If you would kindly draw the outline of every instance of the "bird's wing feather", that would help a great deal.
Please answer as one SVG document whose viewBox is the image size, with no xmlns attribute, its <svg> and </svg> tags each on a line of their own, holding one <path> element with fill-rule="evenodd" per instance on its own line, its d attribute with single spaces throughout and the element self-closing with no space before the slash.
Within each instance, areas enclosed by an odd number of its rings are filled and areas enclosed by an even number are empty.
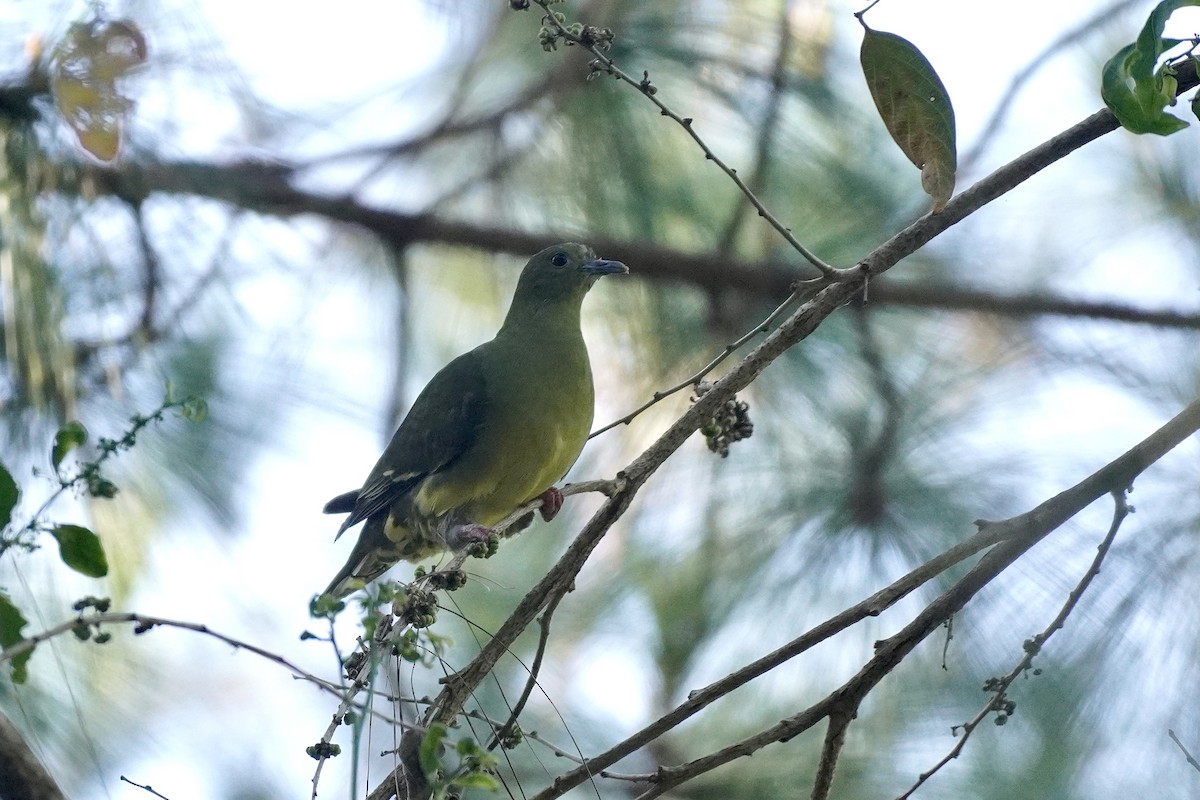
<svg viewBox="0 0 1200 800">
<path fill-rule="evenodd" d="M 321 511 L 326 514 L 338 514 L 349 513 L 354 510 L 360 490 L 356 489 L 344 493 L 337 496 L 328 501 Z"/>
<path fill-rule="evenodd" d="M 467 450 L 476 439 L 486 413 L 486 386 L 477 351 L 473 350 L 454 359 L 436 375 L 419 395 L 358 494 L 352 511 L 339 530 L 338 535 L 359 522 L 387 509 L 393 502 L 425 478 L 446 468 Z"/>
</svg>

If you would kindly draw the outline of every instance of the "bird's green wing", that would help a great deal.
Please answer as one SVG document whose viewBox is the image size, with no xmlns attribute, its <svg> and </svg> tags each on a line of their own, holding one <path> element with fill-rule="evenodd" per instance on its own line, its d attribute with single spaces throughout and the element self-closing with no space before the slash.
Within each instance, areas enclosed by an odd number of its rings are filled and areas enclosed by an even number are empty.
<svg viewBox="0 0 1200 800">
<path fill-rule="evenodd" d="M 352 511 L 339 530 L 338 535 L 359 522 L 387 510 L 393 502 L 425 478 L 446 468 L 465 452 L 475 440 L 485 417 L 487 404 L 486 387 L 477 352 L 473 350 L 458 357 L 437 373 L 420 394 L 354 500 Z M 338 506 L 334 511 L 350 510 L 348 493 L 329 502 Z"/>
</svg>

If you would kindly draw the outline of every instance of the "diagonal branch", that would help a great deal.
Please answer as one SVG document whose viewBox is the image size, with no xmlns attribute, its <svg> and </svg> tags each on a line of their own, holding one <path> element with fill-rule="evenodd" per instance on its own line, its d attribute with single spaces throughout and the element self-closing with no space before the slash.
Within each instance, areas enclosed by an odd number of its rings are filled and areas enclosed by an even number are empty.
<svg viewBox="0 0 1200 800">
<path fill-rule="evenodd" d="M 52 776 L 33 753 L 22 734 L 4 715 L 0 713 L 0 798 L 15 800 L 66 800 L 66 796 Z"/>
<path fill-rule="evenodd" d="M 1016 518 L 984 525 L 1002 537 L 1000 543 L 983 556 L 965 576 L 931 603 L 897 634 L 876 644 L 875 654 L 853 678 L 807 709 L 759 733 L 681 766 L 659 769 L 657 786 L 640 796 L 638 800 L 650 800 L 683 783 L 742 756 L 750 755 L 768 745 L 795 737 L 828 716 L 848 708 L 857 708 L 862 699 L 924 639 L 960 610 L 980 590 L 1038 542 L 1104 494 L 1125 491 L 1140 473 L 1200 429 L 1200 399 L 1196 399 L 1166 424 L 1118 458 L 1079 483 Z"/>
<path fill-rule="evenodd" d="M 686 701 L 635 733 L 586 762 L 584 766 L 558 778 L 550 788 L 534 796 L 531 800 L 550 800 L 587 779 L 591 773 L 601 774 L 604 769 L 648 744 L 717 700 L 868 617 L 877 616 L 923 584 L 974 554 L 1001 541 L 1001 532 L 992 524 L 982 524 L 978 532 L 861 601 L 817 625 L 792 641 L 703 688 L 690 692 Z"/>
<path fill-rule="evenodd" d="M 785 227 L 757 196 L 744 179 L 739 176 L 737 170 L 728 166 L 696 131 L 692 117 L 685 117 L 676 112 L 657 96 L 657 89 L 650 80 L 648 72 L 643 71 L 643 78 L 639 80 L 624 72 L 585 31 L 581 34 L 572 33 L 549 7 L 551 0 L 532 0 L 546 12 L 542 23 L 552 26 L 563 39 L 588 51 L 594 58 L 591 67 L 595 73 L 607 73 L 642 93 L 659 111 L 661 115 L 669 118 L 680 126 L 702 151 L 706 159 L 718 167 L 734 184 L 756 211 L 790 246 L 827 279 L 834 280 L 843 279 L 847 272 L 827 264 L 798 240 L 789 228 Z"/>
<path fill-rule="evenodd" d="M 1001 678 L 991 678 L 985 684 L 984 689 L 992 693 L 992 697 L 973 718 L 957 728 L 961 730 L 961 735 L 951 751 L 930 769 L 920 774 L 917 781 L 895 800 L 907 800 L 929 779 L 963 751 L 974 730 L 994 711 L 1000 712 L 1005 718 L 1011 713 L 1012 703 L 1007 697 L 1007 691 L 1015 680 L 1030 669 L 1033 660 L 1048 640 L 1065 625 L 1067 617 L 1071 614 L 1093 579 L 1097 576 L 1121 525 L 1132 510 L 1127 501 L 1125 489 L 1112 491 L 1114 499 L 1114 510 L 1112 522 L 1090 566 L 1071 593 L 1055 618 L 1043 631 L 1025 642 L 1023 656 L 1011 670 Z"/>
</svg>

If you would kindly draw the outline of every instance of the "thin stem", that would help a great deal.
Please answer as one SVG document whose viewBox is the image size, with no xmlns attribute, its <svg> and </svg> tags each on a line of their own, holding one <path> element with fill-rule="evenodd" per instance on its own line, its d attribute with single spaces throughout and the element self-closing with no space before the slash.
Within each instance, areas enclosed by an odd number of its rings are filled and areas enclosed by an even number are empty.
<svg viewBox="0 0 1200 800">
<path fill-rule="evenodd" d="M 124 782 L 141 789 L 156 797 L 160 798 L 163 800 L 170 800 L 166 796 L 153 789 L 149 784 L 143 785 L 131 780 L 124 775 L 120 775 L 120 781 Z"/>
<path fill-rule="evenodd" d="M 493 739 L 486 749 L 493 750 L 511 735 L 525 706 L 538 682 L 538 677 L 548 643 L 551 619 L 561 599 L 561 594 L 550 601 L 539 620 L 540 632 L 538 644 L 523 691 L 518 700 L 513 706 L 506 722 L 495 731 Z"/>
<path fill-rule="evenodd" d="M 127 612 L 107 612 L 81 615 L 26 638 L 0 652 L 0 664 L 32 650 L 42 643 L 76 630 L 85 630 L 111 624 L 134 624 L 134 634 L 140 635 L 156 627 L 171 627 L 203 634 L 216 639 L 236 649 L 248 651 L 284 668 L 296 677 L 311 683 L 324 691 L 338 695 L 337 687 L 305 670 L 279 655 L 253 644 L 218 632 L 203 624 Z"/>
<path fill-rule="evenodd" d="M 722 351 L 697 372 L 670 388 L 655 392 L 651 399 L 628 414 L 596 430 L 589 435 L 589 440 L 615 427 L 628 424 L 635 418 L 662 400 L 688 387 L 695 386 L 726 359 L 754 337 L 767 332 L 775 321 L 810 290 L 797 287 L 776 309 L 754 328 L 744 334 L 735 341 L 726 345 Z"/>
<path fill-rule="evenodd" d="M 982 557 L 971 570 L 912 619 L 910 623 L 893 636 L 876 643 L 875 654 L 854 677 L 810 707 L 762 731 L 688 763 L 658 770 L 656 786 L 638 798 L 644 800 L 660 796 L 665 792 L 740 757 L 751 755 L 766 746 L 792 738 L 811 728 L 829 715 L 856 705 L 923 640 L 966 605 L 968 601 L 1032 547 L 1104 494 L 1126 491 L 1138 475 L 1200 429 L 1200 397 L 1156 431 L 1116 459 L 1083 480 L 1023 515 L 985 526 L 1003 532 L 1002 541 Z M 540 795 L 534 800 L 548 800 Z"/>
<path fill-rule="evenodd" d="M 1173 730 L 1168 729 L 1168 734 L 1171 739 L 1179 748 L 1183 753 L 1189 765 L 1200 773 L 1200 761 L 1197 761 L 1183 744 Z"/>
<path fill-rule="evenodd" d="M 920 774 L 916 782 L 894 800 L 907 800 L 928 780 L 951 761 L 959 757 L 975 729 L 993 712 L 998 712 L 1005 718 L 1010 715 L 1012 707 L 1006 693 L 1017 678 L 1028 671 L 1033 660 L 1053 634 L 1062 627 L 1092 581 L 1097 575 L 1123 521 L 1131 513 L 1124 491 L 1114 491 L 1113 495 L 1115 504 L 1112 522 L 1106 535 L 1098 547 L 1098 551 L 1090 566 L 1071 593 L 1055 618 L 1043 631 L 1025 642 L 1023 658 L 1002 678 L 989 680 L 985 685 L 985 689 L 994 694 L 972 719 L 955 728 L 962 734 L 953 748 L 930 769 Z"/>
<path fill-rule="evenodd" d="M 651 83 L 647 72 L 643 72 L 643 79 L 635 79 L 616 66 L 615 62 L 594 43 L 572 33 L 567 28 L 549 8 L 547 0 L 533 0 L 546 12 L 544 22 L 551 24 L 563 39 L 586 50 L 596 58 L 591 67 L 594 71 L 607 73 L 638 90 L 666 116 L 676 122 L 702 150 L 706 159 L 711 161 L 728 176 L 764 220 L 782 236 L 793 249 L 828 279 L 835 280 L 843 278 L 851 270 L 840 270 L 824 262 L 795 238 L 793 232 L 778 220 L 734 169 L 728 166 L 696 132 L 691 117 L 684 117 L 674 111 L 657 97 L 657 88 Z"/>
</svg>

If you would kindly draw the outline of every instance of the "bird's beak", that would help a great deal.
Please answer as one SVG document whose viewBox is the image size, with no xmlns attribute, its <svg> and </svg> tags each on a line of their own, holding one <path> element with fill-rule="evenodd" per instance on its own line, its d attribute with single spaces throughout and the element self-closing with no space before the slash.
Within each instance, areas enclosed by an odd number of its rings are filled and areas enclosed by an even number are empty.
<svg viewBox="0 0 1200 800">
<path fill-rule="evenodd" d="M 584 273 L 598 277 L 610 274 L 622 274 L 630 272 L 626 265 L 619 261 L 596 258 L 588 261 L 582 264 L 580 268 Z"/>
</svg>

